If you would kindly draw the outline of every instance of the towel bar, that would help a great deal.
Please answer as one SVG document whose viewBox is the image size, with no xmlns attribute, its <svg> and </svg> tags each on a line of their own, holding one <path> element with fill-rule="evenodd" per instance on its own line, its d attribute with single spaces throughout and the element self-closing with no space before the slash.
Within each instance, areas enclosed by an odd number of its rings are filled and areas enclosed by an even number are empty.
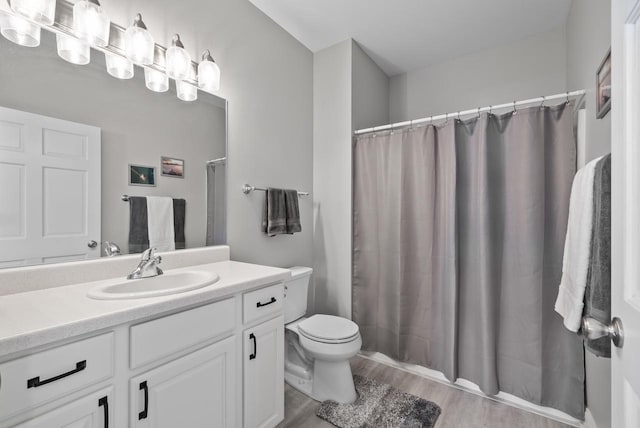
<svg viewBox="0 0 640 428">
<path fill-rule="evenodd" d="M 265 188 L 261 188 L 253 186 L 248 184 L 243 184 L 242 189 L 243 193 L 248 194 L 252 192 L 253 191 L 267 191 L 267 189 Z M 311 194 L 308 192 L 303 192 L 299 191 L 297 192 L 299 197 L 304 196 L 308 196 Z"/>
</svg>

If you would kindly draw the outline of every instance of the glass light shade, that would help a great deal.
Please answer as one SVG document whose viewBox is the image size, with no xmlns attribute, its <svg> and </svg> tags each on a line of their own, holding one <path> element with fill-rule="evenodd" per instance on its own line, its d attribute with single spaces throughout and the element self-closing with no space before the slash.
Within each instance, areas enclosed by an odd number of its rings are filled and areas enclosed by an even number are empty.
<svg viewBox="0 0 640 428">
<path fill-rule="evenodd" d="M 197 92 L 198 90 L 196 86 L 186 82 L 182 81 L 176 81 L 177 95 L 180 100 L 185 101 L 196 101 L 198 96 Z"/>
<path fill-rule="evenodd" d="M 132 62 L 125 58 L 115 55 L 105 53 L 107 72 L 112 76 L 119 79 L 129 79 L 133 78 L 134 74 L 134 67 Z"/>
<path fill-rule="evenodd" d="M 142 21 L 141 16 L 138 14 L 135 19 L 134 24 L 127 29 L 124 36 L 125 52 L 128 58 L 135 63 L 143 65 L 151 65 L 154 61 L 155 42 L 153 38 Z"/>
<path fill-rule="evenodd" d="M 57 48 L 58 55 L 64 60 L 73 64 L 82 65 L 87 65 L 90 61 L 90 49 L 89 45 L 82 41 L 77 39 L 59 34 L 56 34 Z"/>
<path fill-rule="evenodd" d="M 53 25 L 55 14 L 56 0 L 11 0 L 10 5 L 13 11 L 31 20 L 43 25 Z"/>
<path fill-rule="evenodd" d="M 110 24 L 110 20 L 99 4 L 94 3 L 87 0 L 82 0 L 74 5 L 73 12 L 74 32 L 78 38 L 93 46 L 105 47 L 109 44 Z"/>
<path fill-rule="evenodd" d="M 166 54 L 166 72 L 169 77 L 178 81 L 185 80 L 191 76 L 192 71 L 191 58 L 188 52 L 184 48 L 178 34 L 175 34 L 172 40 L 172 46 L 167 49 Z"/>
<path fill-rule="evenodd" d="M 219 90 L 220 86 L 220 69 L 216 63 L 212 61 L 208 60 L 203 60 L 198 66 L 198 86 L 202 89 L 209 92 L 214 92 Z"/>
<path fill-rule="evenodd" d="M 17 15 L 11 15 L 0 12 L 0 32 L 4 37 L 12 42 L 22 46 L 31 47 L 36 47 L 40 45 L 41 28 L 37 25 Z"/>
<path fill-rule="evenodd" d="M 167 75 L 163 73 L 156 70 L 145 68 L 145 83 L 146 87 L 152 91 L 157 92 L 166 92 L 169 88 L 169 79 Z"/>
</svg>

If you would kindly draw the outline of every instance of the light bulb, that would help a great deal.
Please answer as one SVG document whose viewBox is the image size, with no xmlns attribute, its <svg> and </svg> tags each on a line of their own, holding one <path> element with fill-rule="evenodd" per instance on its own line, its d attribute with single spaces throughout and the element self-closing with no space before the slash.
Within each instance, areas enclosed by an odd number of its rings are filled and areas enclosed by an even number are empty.
<svg viewBox="0 0 640 428">
<path fill-rule="evenodd" d="M 134 68 L 133 63 L 126 58 L 116 55 L 105 53 L 107 72 L 112 76 L 119 79 L 129 79 L 133 78 L 134 74 Z"/>
<path fill-rule="evenodd" d="M 56 34 L 57 48 L 58 55 L 64 60 L 73 64 L 82 65 L 87 65 L 90 61 L 90 49 L 89 45 L 82 41 L 72 37 L 61 35 L 63 34 Z"/>
<path fill-rule="evenodd" d="M 126 30 L 124 38 L 125 46 L 125 52 L 128 58 L 135 63 L 143 65 L 151 65 L 154 61 L 155 41 L 147 29 L 140 14 L 137 14 L 132 25 Z"/>
<path fill-rule="evenodd" d="M 152 91 L 157 92 L 166 92 L 169 88 L 169 79 L 167 75 L 163 73 L 153 69 L 145 68 L 145 83 L 146 87 Z"/>
<path fill-rule="evenodd" d="M 180 100 L 189 102 L 197 100 L 198 94 L 198 88 L 194 85 L 184 81 L 176 81 L 177 96 Z M 190 78 L 194 78 L 194 72 L 192 68 L 187 76 Z"/>
<path fill-rule="evenodd" d="M 175 34 L 172 40 L 172 46 L 167 49 L 166 54 L 166 72 L 169 77 L 178 81 L 185 80 L 190 78 L 192 67 L 190 54 L 185 50 L 178 34 Z"/>
<path fill-rule="evenodd" d="M 31 20 L 43 25 L 52 25 L 54 21 L 55 15 L 56 0 L 11 0 L 10 5 L 13 11 Z"/>
<path fill-rule="evenodd" d="M 36 47 L 40 45 L 41 28 L 37 25 L 17 15 L 11 15 L 1 12 L 0 13 L 0 32 L 4 37 L 12 42 L 22 46 L 31 47 Z"/>
<path fill-rule="evenodd" d="M 110 24 L 110 20 L 106 14 L 102 9 L 98 0 L 82 0 L 75 4 L 73 8 L 73 12 L 74 32 L 78 38 L 93 46 L 105 47 L 109 44 Z"/>
<path fill-rule="evenodd" d="M 202 60 L 198 66 L 198 86 L 205 91 L 212 92 L 218 91 L 220 87 L 220 69 L 211 56 L 209 50 L 205 50 L 202 56 Z"/>
</svg>

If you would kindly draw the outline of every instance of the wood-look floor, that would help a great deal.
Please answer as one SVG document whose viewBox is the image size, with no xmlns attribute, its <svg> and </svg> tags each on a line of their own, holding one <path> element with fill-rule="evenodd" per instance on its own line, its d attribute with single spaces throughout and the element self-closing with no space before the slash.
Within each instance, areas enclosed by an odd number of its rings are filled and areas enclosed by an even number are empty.
<svg viewBox="0 0 640 428">
<path fill-rule="evenodd" d="M 351 361 L 353 373 L 372 378 L 391 385 L 400 390 L 437 403 L 441 407 L 442 412 L 436 424 L 437 428 L 570 428 L 570 426 L 549 419 L 493 400 L 452 387 L 382 364 L 357 356 Z M 330 428 L 334 426 L 314 415 L 319 404 L 286 384 L 285 393 L 285 420 L 277 427 L 282 428 Z"/>
</svg>

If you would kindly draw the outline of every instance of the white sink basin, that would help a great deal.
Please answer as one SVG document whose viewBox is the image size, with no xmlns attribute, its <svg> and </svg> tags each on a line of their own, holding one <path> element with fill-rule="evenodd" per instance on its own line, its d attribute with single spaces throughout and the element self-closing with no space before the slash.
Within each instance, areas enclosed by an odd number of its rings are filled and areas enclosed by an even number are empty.
<svg viewBox="0 0 640 428">
<path fill-rule="evenodd" d="M 88 297 L 101 300 L 132 299 L 145 298 L 176 294 L 182 293 L 205 287 L 209 285 L 213 284 L 219 280 L 219 276 L 215 273 L 203 271 L 180 271 L 178 272 L 169 272 L 159 276 L 141 279 L 130 280 L 124 279 L 111 281 L 107 284 L 91 290 L 87 293 Z"/>
</svg>

